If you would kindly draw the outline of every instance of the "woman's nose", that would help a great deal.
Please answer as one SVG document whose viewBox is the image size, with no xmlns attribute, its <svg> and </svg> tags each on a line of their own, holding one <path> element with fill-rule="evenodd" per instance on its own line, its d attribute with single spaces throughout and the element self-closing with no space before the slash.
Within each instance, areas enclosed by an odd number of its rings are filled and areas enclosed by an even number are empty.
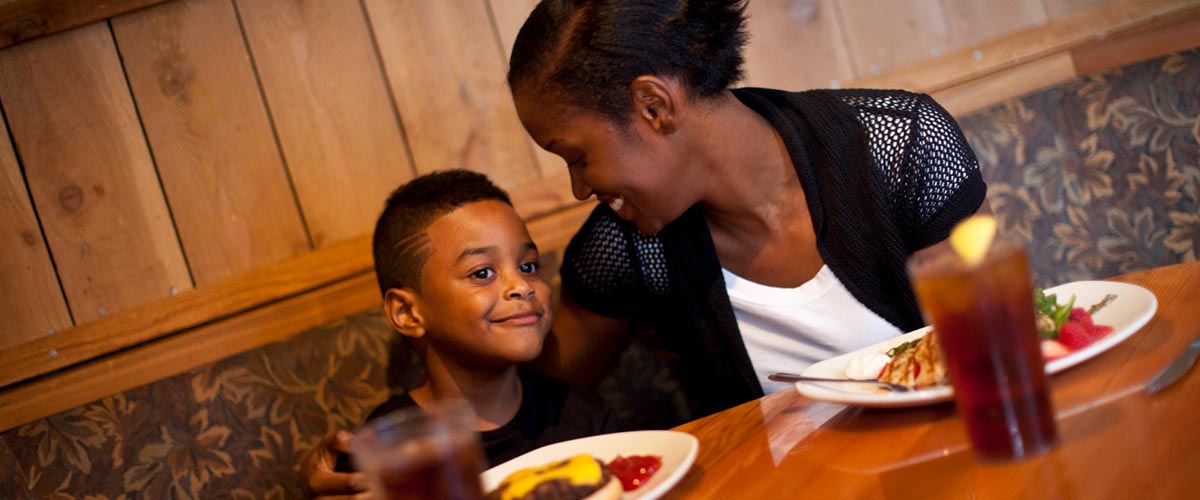
<svg viewBox="0 0 1200 500">
<path fill-rule="evenodd" d="M 582 173 L 575 168 L 568 169 L 571 182 L 572 193 L 577 200 L 583 201 L 588 199 L 593 193 L 593 189 L 582 180 Z"/>
</svg>

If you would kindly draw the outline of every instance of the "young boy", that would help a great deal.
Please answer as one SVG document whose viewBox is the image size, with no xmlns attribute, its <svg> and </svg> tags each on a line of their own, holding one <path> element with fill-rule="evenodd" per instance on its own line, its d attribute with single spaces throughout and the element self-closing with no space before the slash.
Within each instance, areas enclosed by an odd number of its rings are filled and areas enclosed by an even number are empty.
<svg viewBox="0 0 1200 500">
<path fill-rule="evenodd" d="M 392 388 L 394 395 L 373 411 L 368 420 L 404 407 L 421 406 L 443 399 L 465 399 L 474 410 L 487 460 L 492 466 L 552 442 L 620 430 L 614 412 L 597 397 L 573 390 L 568 384 L 517 366 L 538 357 L 551 323 L 550 288 L 539 276 L 539 252 L 506 193 L 478 172 L 451 170 L 420 176 L 394 191 L 376 225 L 372 249 L 387 320 L 422 358 L 425 377 L 413 388 Z M 339 458 L 337 470 L 348 470 L 349 460 Z"/>
</svg>

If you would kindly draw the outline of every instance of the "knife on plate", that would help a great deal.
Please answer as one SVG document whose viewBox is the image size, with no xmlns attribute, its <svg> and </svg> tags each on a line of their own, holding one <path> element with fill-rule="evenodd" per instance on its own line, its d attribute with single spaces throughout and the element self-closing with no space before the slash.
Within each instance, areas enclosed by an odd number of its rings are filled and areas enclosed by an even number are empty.
<svg viewBox="0 0 1200 500">
<path fill-rule="evenodd" d="M 1146 391 L 1151 394 L 1158 392 L 1176 381 L 1190 369 L 1200 354 L 1200 337 L 1197 337 L 1190 343 L 1184 351 L 1175 358 L 1160 372 L 1152 378 L 1146 387 Z"/>
</svg>

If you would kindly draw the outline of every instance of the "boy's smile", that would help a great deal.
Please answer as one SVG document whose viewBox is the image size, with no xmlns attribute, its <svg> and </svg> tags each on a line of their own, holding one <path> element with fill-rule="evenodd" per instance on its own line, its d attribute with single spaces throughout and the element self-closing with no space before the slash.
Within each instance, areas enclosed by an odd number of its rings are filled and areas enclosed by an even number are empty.
<svg viewBox="0 0 1200 500">
<path fill-rule="evenodd" d="M 551 321 L 549 285 L 541 279 L 538 252 L 522 221 L 511 206 L 495 200 L 485 200 L 464 205 L 439 217 L 425 231 L 430 253 L 422 270 L 419 291 L 414 291 L 412 311 L 423 324 L 423 340 L 445 360 L 453 360 L 467 367 L 505 367 L 532 360 L 539 354 Z"/>
</svg>

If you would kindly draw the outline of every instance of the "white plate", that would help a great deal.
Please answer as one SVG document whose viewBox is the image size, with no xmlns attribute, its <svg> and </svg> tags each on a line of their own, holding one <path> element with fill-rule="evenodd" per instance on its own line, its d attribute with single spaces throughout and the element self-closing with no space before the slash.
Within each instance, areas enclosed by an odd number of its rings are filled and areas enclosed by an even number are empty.
<svg viewBox="0 0 1200 500">
<path fill-rule="evenodd" d="M 1134 334 L 1151 319 L 1157 308 L 1157 301 L 1153 293 L 1139 286 L 1124 283 L 1104 281 L 1078 281 L 1044 290 L 1046 294 L 1055 294 L 1059 303 L 1064 304 L 1073 294 L 1076 298 L 1075 306 L 1087 307 L 1100 301 L 1107 293 L 1116 294 L 1117 298 L 1095 314 L 1093 318 L 1096 324 L 1112 326 L 1112 333 L 1088 346 L 1046 364 L 1047 374 L 1055 374 L 1087 360 L 1111 348 Z M 926 405 L 950 400 L 954 394 L 948 386 L 904 392 L 885 392 L 866 385 L 848 384 L 824 384 L 798 381 L 796 388 L 804 396 L 813 399 L 860 406 L 881 407 L 904 407 Z M 844 366 L 851 360 L 871 352 L 884 352 L 897 345 L 923 336 L 931 327 L 925 327 L 878 344 L 814 364 L 802 373 L 806 376 L 844 378 Z"/>
<path fill-rule="evenodd" d="M 614 433 L 587 437 L 556 443 L 539 448 L 491 468 L 481 475 L 484 491 L 491 491 L 508 475 L 523 468 L 539 466 L 579 454 L 589 454 L 607 463 L 617 456 L 646 455 L 657 455 L 662 457 L 662 466 L 647 483 L 635 490 L 623 493 L 622 500 L 650 500 L 658 498 L 668 491 L 683 477 L 693 464 L 699 449 L 699 440 L 690 434 L 676 431 L 652 430 Z"/>
</svg>

